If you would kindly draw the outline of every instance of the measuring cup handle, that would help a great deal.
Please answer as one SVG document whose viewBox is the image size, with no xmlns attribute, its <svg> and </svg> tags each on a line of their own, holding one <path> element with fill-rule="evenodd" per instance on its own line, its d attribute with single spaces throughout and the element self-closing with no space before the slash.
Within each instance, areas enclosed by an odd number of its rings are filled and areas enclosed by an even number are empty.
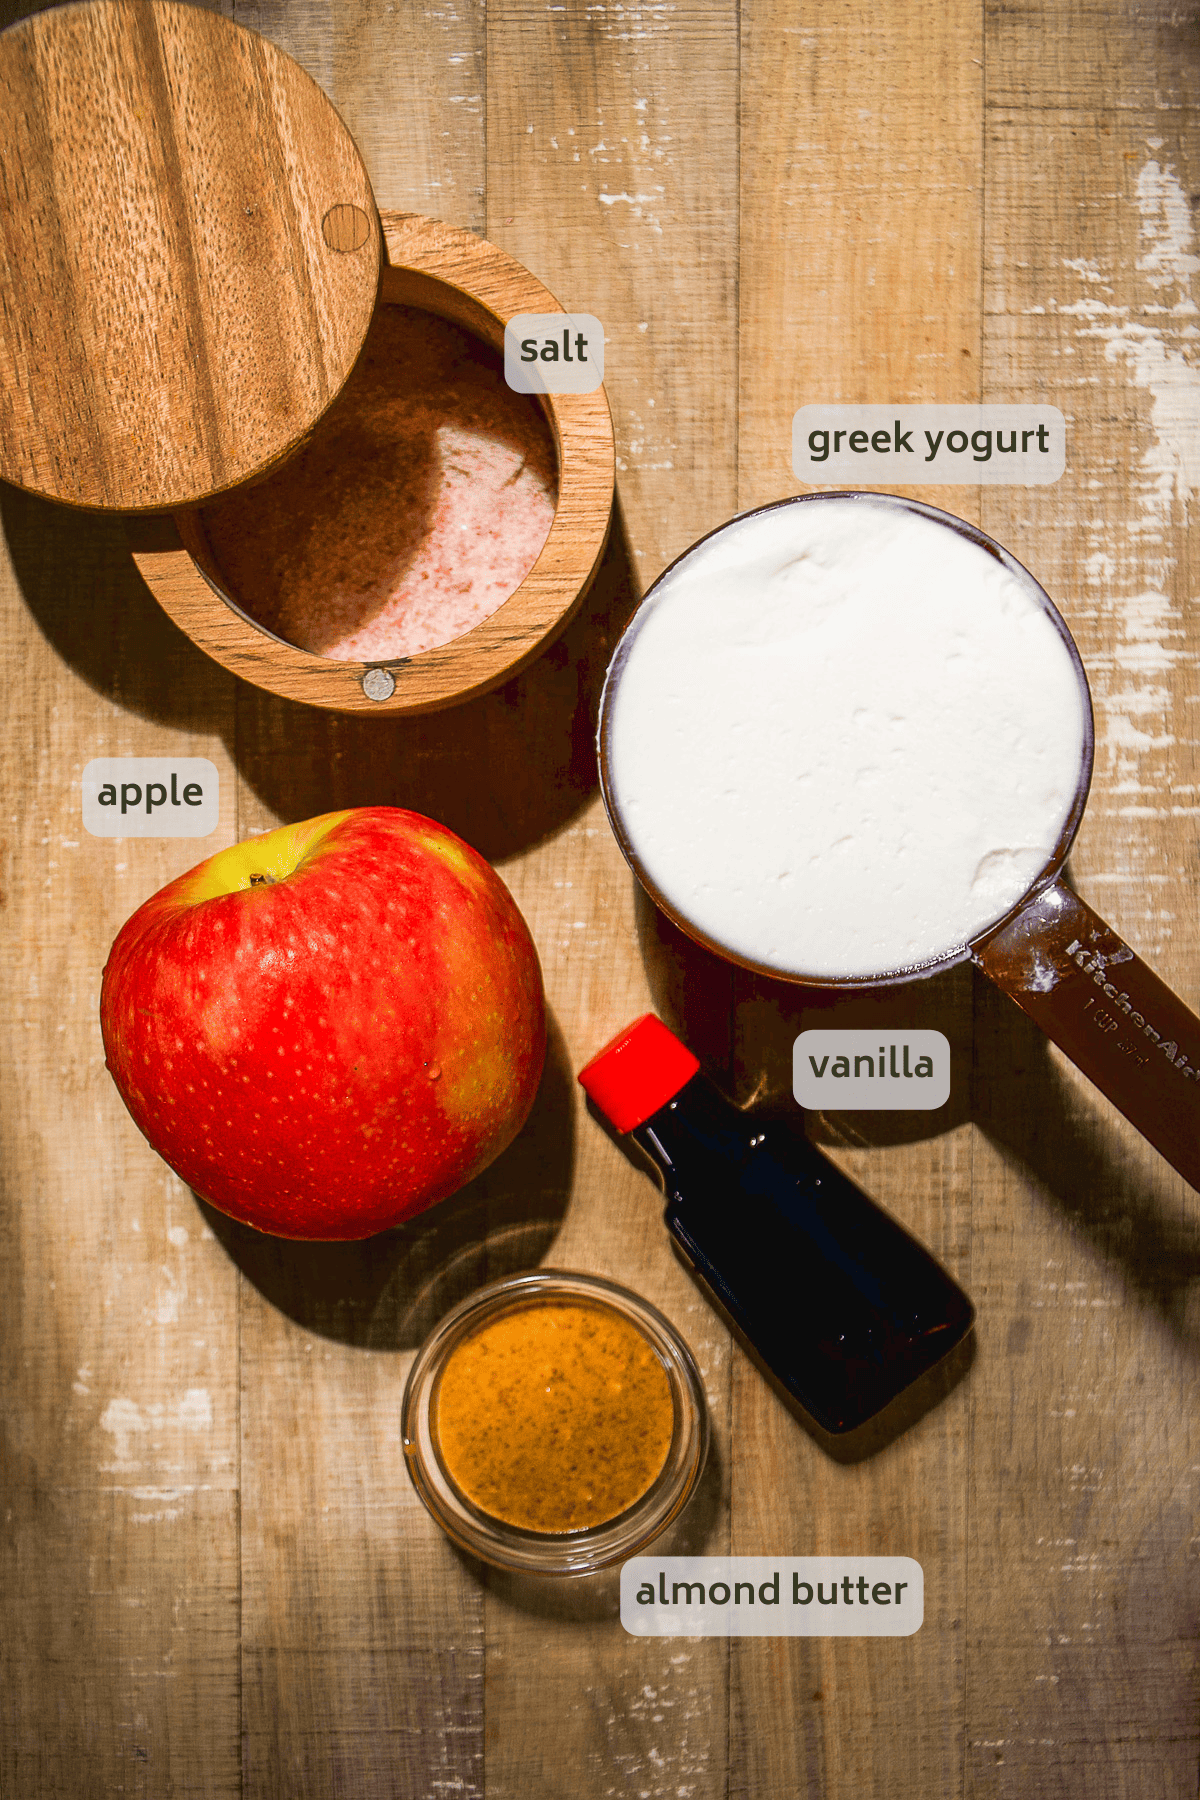
<svg viewBox="0 0 1200 1800">
<path fill-rule="evenodd" d="M 1047 1034 L 1191 1184 L 1200 1191 L 1200 1021 L 1107 924 L 1059 879 L 1032 898 L 1015 919 L 973 948 L 974 960 Z"/>
</svg>

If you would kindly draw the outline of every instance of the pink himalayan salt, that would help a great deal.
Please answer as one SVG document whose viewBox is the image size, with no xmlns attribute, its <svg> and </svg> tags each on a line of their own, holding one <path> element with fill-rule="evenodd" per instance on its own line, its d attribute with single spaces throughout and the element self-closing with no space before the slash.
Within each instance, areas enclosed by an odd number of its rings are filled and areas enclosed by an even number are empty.
<svg viewBox="0 0 1200 1800">
<path fill-rule="evenodd" d="M 303 450 L 265 480 L 212 502 L 202 510 L 203 527 L 228 591 L 244 610 L 281 639 L 334 660 L 379 661 L 409 656 L 457 638 L 497 610 L 532 568 L 551 527 L 557 490 L 553 435 L 536 401 L 506 388 L 501 359 L 477 338 L 449 322 L 410 307 L 380 307 L 354 375 Z"/>
</svg>

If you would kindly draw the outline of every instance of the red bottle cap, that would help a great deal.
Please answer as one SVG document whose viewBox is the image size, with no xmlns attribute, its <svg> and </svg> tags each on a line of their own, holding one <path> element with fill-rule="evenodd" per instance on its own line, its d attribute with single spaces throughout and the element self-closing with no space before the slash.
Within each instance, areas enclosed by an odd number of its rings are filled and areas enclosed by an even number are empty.
<svg viewBox="0 0 1200 1800">
<path fill-rule="evenodd" d="M 666 1104 L 701 1069 L 697 1059 L 654 1014 L 646 1014 L 624 1029 L 581 1070 L 577 1079 L 617 1131 L 627 1134 Z"/>
</svg>

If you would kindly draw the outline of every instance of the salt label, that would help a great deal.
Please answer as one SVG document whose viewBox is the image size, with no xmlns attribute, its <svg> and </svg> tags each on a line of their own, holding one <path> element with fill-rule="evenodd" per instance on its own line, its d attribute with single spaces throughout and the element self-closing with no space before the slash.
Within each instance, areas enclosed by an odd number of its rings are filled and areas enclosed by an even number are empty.
<svg viewBox="0 0 1200 1800">
<path fill-rule="evenodd" d="M 604 373 L 604 329 L 595 315 L 571 313 L 516 314 L 505 327 L 505 381 L 512 391 L 527 394 L 593 392 L 602 385 Z"/>
</svg>

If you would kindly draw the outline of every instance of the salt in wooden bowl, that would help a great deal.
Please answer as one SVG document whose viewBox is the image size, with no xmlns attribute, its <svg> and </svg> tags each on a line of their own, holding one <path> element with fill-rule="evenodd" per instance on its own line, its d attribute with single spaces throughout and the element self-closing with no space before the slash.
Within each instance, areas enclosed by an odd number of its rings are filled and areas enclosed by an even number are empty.
<svg viewBox="0 0 1200 1800">
<path fill-rule="evenodd" d="M 602 389 L 588 394 L 552 394 L 517 402 L 542 407 L 552 439 L 558 489 L 550 529 L 533 565 L 506 600 L 463 634 L 412 654 L 381 654 L 353 662 L 299 647 L 260 622 L 255 596 L 239 592 L 215 549 L 214 540 L 236 541 L 236 509 L 232 517 L 235 536 L 217 526 L 239 503 L 235 494 L 173 516 L 178 539 L 168 547 L 139 548 L 134 527 L 134 557 L 140 572 L 164 610 L 207 654 L 239 676 L 280 696 L 341 711 L 407 714 L 438 710 L 497 687 L 531 661 L 566 624 L 586 594 L 603 550 L 612 512 L 614 457 L 612 424 Z M 500 353 L 506 322 L 516 314 L 562 312 L 556 300 L 523 266 L 496 247 L 463 231 L 419 215 L 382 214 L 386 250 L 379 305 L 409 307 L 460 327 Z M 307 610 L 318 614 L 324 597 L 318 591 Z M 266 479 L 280 482 L 279 465 Z"/>
</svg>

